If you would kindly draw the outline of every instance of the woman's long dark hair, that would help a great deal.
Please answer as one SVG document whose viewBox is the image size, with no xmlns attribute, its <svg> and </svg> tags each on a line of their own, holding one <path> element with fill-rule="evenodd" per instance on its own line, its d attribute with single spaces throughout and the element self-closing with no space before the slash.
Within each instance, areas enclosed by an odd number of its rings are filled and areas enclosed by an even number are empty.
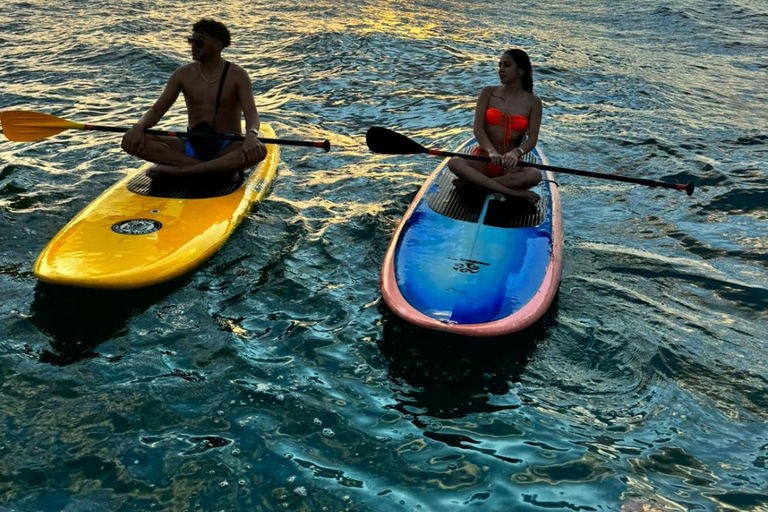
<svg viewBox="0 0 768 512">
<path fill-rule="evenodd" d="M 519 69 L 523 71 L 521 79 L 523 89 L 532 94 L 533 92 L 532 65 L 530 59 L 524 50 L 517 49 L 510 49 L 503 53 L 510 55 L 517 65 Z"/>
</svg>

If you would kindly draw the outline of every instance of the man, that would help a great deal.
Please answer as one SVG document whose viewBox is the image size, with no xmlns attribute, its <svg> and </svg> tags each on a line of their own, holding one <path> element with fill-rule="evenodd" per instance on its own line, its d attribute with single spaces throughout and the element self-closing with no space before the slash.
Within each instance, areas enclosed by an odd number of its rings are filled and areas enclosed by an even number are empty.
<svg viewBox="0 0 768 512">
<path fill-rule="evenodd" d="M 222 23 L 211 19 L 202 19 L 193 25 L 193 34 L 188 39 L 194 61 L 177 69 L 171 76 L 160 98 L 123 137 L 122 148 L 128 153 L 157 164 L 146 173 L 152 178 L 213 176 L 236 180 L 241 172 L 264 159 L 267 153 L 265 145 L 258 140 L 254 131 L 258 131 L 260 123 L 253 96 L 251 81 L 246 71 L 239 66 L 228 63 L 221 57 L 221 51 L 230 44 L 230 33 Z M 202 138 L 187 139 L 146 135 L 143 131 L 156 125 L 175 102 L 180 92 L 183 92 L 188 114 L 188 124 L 194 132 L 202 124 L 208 124 L 211 132 L 241 135 L 241 113 L 245 118 L 246 135 L 244 142 Z M 216 100 L 220 89 L 220 99 L 217 106 Z"/>
</svg>

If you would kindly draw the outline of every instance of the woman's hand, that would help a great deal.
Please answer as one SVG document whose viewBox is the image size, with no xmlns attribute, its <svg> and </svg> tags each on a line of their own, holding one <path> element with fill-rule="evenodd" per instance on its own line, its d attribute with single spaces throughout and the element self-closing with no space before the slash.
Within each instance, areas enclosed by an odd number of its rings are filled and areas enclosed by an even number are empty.
<svg viewBox="0 0 768 512">
<path fill-rule="evenodd" d="M 491 164 L 492 164 L 498 167 L 502 167 L 503 163 L 503 156 L 496 151 L 495 152 L 495 149 L 488 152 L 488 155 L 491 160 Z"/>
<path fill-rule="evenodd" d="M 143 127 L 135 125 L 124 134 L 121 144 L 122 149 L 127 153 L 131 155 L 137 155 L 143 149 L 146 140 Z"/>
<path fill-rule="evenodd" d="M 503 155 L 503 162 L 502 167 L 506 169 L 511 169 L 515 168 L 518 164 L 520 159 L 523 155 L 523 150 L 517 147 Z"/>
</svg>

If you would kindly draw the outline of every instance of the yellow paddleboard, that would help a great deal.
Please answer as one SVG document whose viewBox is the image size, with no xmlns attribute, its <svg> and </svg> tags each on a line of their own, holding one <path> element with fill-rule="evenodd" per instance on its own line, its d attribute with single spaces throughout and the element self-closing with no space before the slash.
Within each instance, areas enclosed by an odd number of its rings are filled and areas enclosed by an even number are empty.
<svg viewBox="0 0 768 512">
<path fill-rule="evenodd" d="M 275 175 L 279 157 L 279 146 L 269 144 L 267 157 L 239 184 L 226 185 L 218 190 L 172 187 L 157 185 L 143 175 L 151 164 L 143 166 L 104 192 L 65 226 L 49 243 L 37 259 L 34 270 L 36 277 L 42 281 L 55 284 L 89 288 L 112 289 L 127 289 L 144 287 L 170 280 L 191 270 L 212 256 L 227 239 L 246 214 L 251 206 L 264 198 Z M 274 139 L 275 133 L 269 125 L 261 124 L 260 135 Z M 222 194 L 215 197 L 200 197 L 211 194 Z"/>
</svg>

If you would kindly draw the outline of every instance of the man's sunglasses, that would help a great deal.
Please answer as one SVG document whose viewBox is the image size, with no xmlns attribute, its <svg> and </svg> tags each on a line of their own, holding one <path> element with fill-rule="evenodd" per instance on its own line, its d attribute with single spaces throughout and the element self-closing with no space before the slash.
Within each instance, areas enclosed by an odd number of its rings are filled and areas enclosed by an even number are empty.
<svg viewBox="0 0 768 512">
<path fill-rule="evenodd" d="M 189 45 L 193 45 L 197 48 L 200 49 L 204 47 L 206 43 L 206 40 L 202 39 L 198 39 L 191 37 L 187 37 L 187 41 Z"/>
</svg>

